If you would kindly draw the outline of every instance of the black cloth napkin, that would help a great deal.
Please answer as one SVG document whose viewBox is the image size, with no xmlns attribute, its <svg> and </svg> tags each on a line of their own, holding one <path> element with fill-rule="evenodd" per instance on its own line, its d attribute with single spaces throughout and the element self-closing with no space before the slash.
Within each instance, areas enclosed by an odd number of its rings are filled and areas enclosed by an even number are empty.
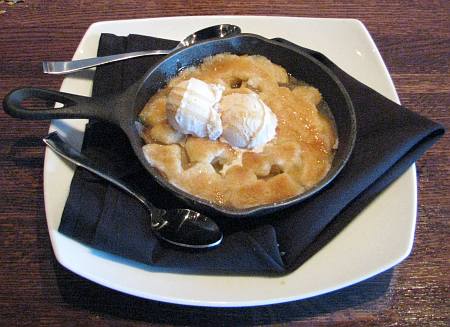
<svg viewBox="0 0 450 327">
<path fill-rule="evenodd" d="M 321 193 L 300 204 L 268 216 L 242 219 L 232 219 L 219 216 L 213 217 L 225 232 L 223 244 L 218 248 L 200 251 L 190 251 L 173 247 L 158 240 L 151 232 L 147 213 L 140 203 L 115 187 L 80 168 L 76 170 L 59 229 L 60 232 L 94 248 L 154 266 L 171 268 L 179 272 L 276 275 L 292 272 L 319 250 L 340 231 L 374 198 L 418 159 L 445 131 L 441 126 L 393 102 L 351 77 L 322 55 L 305 49 L 334 71 L 348 90 L 353 102 L 357 117 L 357 139 L 351 159 L 335 181 Z M 88 156 L 102 156 L 108 158 L 111 164 L 109 168 L 121 173 L 124 179 L 140 187 L 155 205 L 163 208 L 187 206 L 157 184 L 141 166 L 133 153 L 126 137 L 117 127 L 99 121 L 90 121 L 86 129 L 83 150 Z M 159 58 L 155 57 L 143 57 L 97 68 L 94 81 L 93 96 L 120 92 L 142 76 Z M 98 56 L 139 50 L 173 48 L 178 42 L 136 35 L 123 37 L 104 33 L 100 39 Z"/>
</svg>

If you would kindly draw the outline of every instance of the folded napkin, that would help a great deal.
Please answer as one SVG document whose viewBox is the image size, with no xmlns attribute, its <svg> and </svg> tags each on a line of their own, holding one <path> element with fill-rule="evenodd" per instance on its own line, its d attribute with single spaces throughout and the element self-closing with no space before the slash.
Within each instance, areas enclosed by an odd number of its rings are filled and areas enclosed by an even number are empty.
<svg viewBox="0 0 450 327">
<path fill-rule="evenodd" d="M 214 249 L 197 251 L 175 248 L 159 240 L 152 234 L 148 215 L 140 203 L 107 182 L 80 168 L 76 169 L 59 229 L 62 233 L 94 248 L 154 266 L 172 268 L 177 271 L 202 273 L 257 274 L 281 275 L 293 271 L 319 250 L 340 231 L 378 194 L 414 163 L 445 131 L 441 126 L 389 100 L 347 74 L 321 54 L 307 49 L 303 49 L 323 62 L 339 77 L 351 96 L 356 112 L 358 129 L 356 143 L 352 156 L 342 172 L 326 189 L 303 203 L 264 217 L 233 219 L 220 216 L 213 217 L 224 231 L 225 236 L 222 245 Z M 108 157 L 111 163 L 110 169 L 120 172 L 124 179 L 140 187 L 155 205 L 164 208 L 187 206 L 156 183 L 148 173 L 143 169 L 133 153 L 126 137 L 117 127 L 98 121 L 89 121 L 84 138 L 83 152 L 90 156 Z M 154 57 L 144 57 L 98 67 L 94 79 L 93 96 L 120 92 L 137 80 L 160 58 Z M 136 35 L 121 37 L 109 34 L 102 34 L 98 51 L 99 56 L 142 50 L 173 48 L 178 42 Z M 288 42 L 278 38 L 277 42 Z"/>
</svg>

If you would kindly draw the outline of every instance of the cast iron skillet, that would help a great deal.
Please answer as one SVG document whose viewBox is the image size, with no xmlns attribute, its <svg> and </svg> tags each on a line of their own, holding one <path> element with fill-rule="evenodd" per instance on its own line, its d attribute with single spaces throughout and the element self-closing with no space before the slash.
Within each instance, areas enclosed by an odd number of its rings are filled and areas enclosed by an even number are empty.
<svg viewBox="0 0 450 327">
<path fill-rule="evenodd" d="M 140 162 L 157 181 L 161 185 L 196 209 L 212 214 L 220 213 L 232 217 L 240 217 L 266 214 L 300 202 L 318 192 L 333 180 L 342 169 L 351 155 L 356 135 L 356 124 L 355 115 L 350 97 L 344 87 L 338 79 L 326 66 L 309 54 L 295 47 L 264 38 L 254 34 L 241 34 L 233 37 L 205 41 L 177 51 L 164 58 L 147 72 L 144 77 L 126 90 L 122 94 L 93 98 L 36 88 L 22 88 L 14 90 L 6 96 L 3 102 L 4 110 L 13 117 L 35 120 L 50 119 L 92 118 L 104 120 L 117 125 L 125 132 Z M 139 135 L 137 123 L 139 113 L 151 96 L 161 88 L 184 67 L 200 64 L 204 58 L 221 53 L 262 55 L 285 68 L 294 77 L 318 88 L 332 112 L 338 133 L 339 145 L 331 168 L 326 177 L 313 188 L 304 193 L 280 202 L 262 205 L 246 209 L 235 209 L 220 206 L 187 193 L 170 184 L 159 172 L 148 163 L 142 150 L 143 142 Z M 64 108 L 50 108 L 39 110 L 30 110 L 20 104 L 28 98 L 37 98 L 64 103 Z"/>
</svg>

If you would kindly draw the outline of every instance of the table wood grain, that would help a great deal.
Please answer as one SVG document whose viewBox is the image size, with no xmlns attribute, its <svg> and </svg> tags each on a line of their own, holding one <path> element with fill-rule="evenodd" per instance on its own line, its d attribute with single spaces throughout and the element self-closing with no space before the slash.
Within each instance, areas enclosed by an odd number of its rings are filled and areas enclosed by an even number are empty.
<svg viewBox="0 0 450 327">
<path fill-rule="evenodd" d="M 46 225 L 42 184 L 44 149 L 40 140 L 47 133 L 49 121 L 34 122 L 20 121 L 9 117 L 2 111 L 0 115 L 0 324 L 5 326 L 40 325 L 93 325 L 97 326 L 126 325 L 208 325 L 221 326 L 285 324 L 298 326 L 351 325 L 396 326 L 446 326 L 450 324 L 449 231 L 450 201 L 449 136 L 447 135 L 417 162 L 419 203 L 417 228 L 412 253 L 407 259 L 393 269 L 351 287 L 315 298 L 282 304 L 250 308 L 201 308 L 168 304 L 136 298 L 97 285 L 76 275 L 59 265 L 53 254 Z M 358 1 L 342 3 L 323 1 L 223 1 L 34 1 L 29 0 L 12 5 L 0 0 L 0 99 L 11 89 L 27 85 L 58 89 L 63 78 L 41 74 L 41 62 L 47 59 L 70 58 L 88 26 L 96 21 L 135 18 L 187 15 L 269 15 L 354 18 L 361 20 L 371 33 L 392 76 L 402 103 L 412 110 L 447 126 L 450 121 L 449 100 L 450 6 L 448 1 L 396 1 L 392 2 Z"/>
</svg>

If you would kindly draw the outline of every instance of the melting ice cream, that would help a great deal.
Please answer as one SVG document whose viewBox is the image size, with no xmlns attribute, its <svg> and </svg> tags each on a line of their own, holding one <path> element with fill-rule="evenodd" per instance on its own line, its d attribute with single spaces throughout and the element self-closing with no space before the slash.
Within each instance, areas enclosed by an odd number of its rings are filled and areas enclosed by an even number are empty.
<svg viewBox="0 0 450 327">
<path fill-rule="evenodd" d="M 222 136 L 230 145 L 241 148 L 251 149 L 259 147 L 265 144 L 274 138 L 276 134 L 277 119 L 275 115 L 271 110 L 260 98 L 256 93 L 245 94 L 237 93 L 233 93 L 223 97 L 220 103 L 220 108 L 223 130 Z"/>
<path fill-rule="evenodd" d="M 243 94 L 239 93 L 232 93 L 223 97 L 224 86 L 216 84 L 210 84 L 194 78 L 176 84 L 169 93 L 167 99 L 167 108 L 168 121 L 173 128 L 184 134 L 189 134 L 199 137 L 206 137 L 211 140 L 215 140 L 222 136 L 221 140 L 225 141 L 234 147 L 245 149 L 253 149 L 262 146 L 273 139 L 276 134 L 277 119 L 275 115 L 256 93 Z"/>
<path fill-rule="evenodd" d="M 221 98 L 224 87 L 220 85 L 209 84 L 194 78 L 181 82 L 174 87 L 168 95 L 167 100 L 167 114 L 170 125 L 175 129 L 184 134 L 190 134 L 199 137 L 206 137 L 212 140 L 216 140 L 222 133 L 222 126 L 220 116 L 218 112 L 218 104 Z"/>
</svg>

